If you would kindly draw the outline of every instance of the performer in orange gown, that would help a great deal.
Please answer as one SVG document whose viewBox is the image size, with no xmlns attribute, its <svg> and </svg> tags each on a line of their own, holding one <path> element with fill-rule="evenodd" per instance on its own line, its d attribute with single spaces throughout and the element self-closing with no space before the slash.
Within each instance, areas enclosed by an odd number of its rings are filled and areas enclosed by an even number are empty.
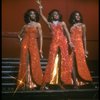
<svg viewBox="0 0 100 100">
<path fill-rule="evenodd" d="M 21 45 L 21 50 L 20 63 L 18 75 L 18 79 L 17 88 L 22 88 L 20 87 L 26 86 L 27 88 L 34 89 L 34 87 L 40 86 L 42 83 L 43 74 L 42 71 L 40 61 L 40 55 L 41 55 L 42 58 L 42 33 L 41 24 L 37 21 L 39 21 L 39 16 L 38 12 L 34 9 L 30 9 L 25 13 L 24 18 L 24 20 L 26 24 L 25 24 L 20 32 L 19 31 L 18 38 L 20 39 Z M 40 40 L 40 51 L 38 49 L 37 38 L 38 34 L 39 32 Z M 39 51 L 40 53 L 40 54 L 39 56 Z"/>
<path fill-rule="evenodd" d="M 83 84 L 84 86 L 84 81 L 90 81 L 91 83 L 92 79 L 92 76 L 91 78 L 90 72 L 87 65 L 86 60 L 88 52 L 87 50 L 86 41 L 86 27 L 84 23 L 83 24 L 83 19 L 81 14 L 79 13 L 81 12 L 75 11 L 70 15 L 69 21 L 71 25 L 70 31 L 71 33 L 71 39 L 73 43 L 74 47 L 73 66 L 74 64 L 73 69 L 73 75 L 74 81 L 76 85 L 81 85 Z M 77 70 L 77 74 L 76 72 Z"/>
<path fill-rule="evenodd" d="M 59 12 L 59 11 L 55 9 L 51 11 L 48 15 L 48 21 L 46 18 L 43 14 L 42 11 L 42 6 L 40 0 L 37 0 L 37 2 L 39 5 L 40 10 L 40 14 L 43 19 L 47 24 L 51 31 L 52 37 L 52 39 L 50 47 L 48 62 L 44 75 L 43 82 L 43 87 L 45 86 L 44 84 L 54 84 L 52 85 L 56 84 L 57 86 L 57 84 L 63 89 L 64 89 L 63 85 L 66 84 L 72 84 L 71 71 L 72 67 L 71 67 L 72 62 L 70 61 L 72 61 L 68 51 L 68 41 L 69 43 L 71 47 L 73 46 L 70 40 L 70 37 L 69 32 L 66 25 L 64 21 L 62 21 L 62 16 Z M 67 39 L 68 37 L 68 40 Z"/>
</svg>

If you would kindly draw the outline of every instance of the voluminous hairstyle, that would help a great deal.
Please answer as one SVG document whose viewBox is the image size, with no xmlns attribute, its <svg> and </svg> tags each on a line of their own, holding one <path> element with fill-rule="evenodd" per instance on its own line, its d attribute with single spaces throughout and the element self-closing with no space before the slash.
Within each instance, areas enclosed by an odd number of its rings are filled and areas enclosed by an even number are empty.
<svg viewBox="0 0 100 100">
<path fill-rule="evenodd" d="M 58 21 L 62 21 L 62 16 L 59 11 L 60 10 L 54 9 L 48 13 L 48 21 L 50 22 L 54 21 L 53 17 L 53 13 L 56 12 L 58 12 L 59 16 L 59 17 Z"/>
<path fill-rule="evenodd" d="M 83 23 L 83 18 L 80 12 L 79 11 L 75 11 L 73 12 L 72 12 L 69 18 L 69 22 L 71 26 L 72 25 L 76 23 L 80 23 L 78 22 Z M 81 20 L 77 20 L 75 16 L 76 16 L 76 13 L 79 13 L 80 19 Z"/>
<path fill-rule="evenodd" d="M 36 16 L 36 19 L 33 21 L 38 22 L 39 20 L 39 13 L 34 9 L 30 9 L 26 11 L 24 15 L 24 19 L 25 23 L 30 23 L 30 19 L 31 21 L 30 17 L 30 13 L 31 11 L 35 12 Z"/>
</svg>

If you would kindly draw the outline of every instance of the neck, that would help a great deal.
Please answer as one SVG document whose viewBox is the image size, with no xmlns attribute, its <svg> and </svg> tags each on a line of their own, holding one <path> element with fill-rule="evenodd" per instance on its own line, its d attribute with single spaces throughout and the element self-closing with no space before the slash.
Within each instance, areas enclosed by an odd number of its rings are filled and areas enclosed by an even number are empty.
<svg viewBox="0 0 100 100">
<path fill-rule="evenodd" d="M 60 21 L 53 21 L 53 24 L 57 25 L 59 22 Z"/>
</svg>

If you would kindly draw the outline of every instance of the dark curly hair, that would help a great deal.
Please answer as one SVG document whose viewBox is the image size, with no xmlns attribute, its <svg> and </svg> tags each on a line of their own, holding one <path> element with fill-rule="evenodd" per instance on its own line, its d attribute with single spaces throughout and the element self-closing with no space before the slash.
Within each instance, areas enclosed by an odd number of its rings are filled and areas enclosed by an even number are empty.
<svg viewBox="0 0 100 100">
<path fill-rule="evenodd" d="M 54 20 L 53 15 L 54 12 L 58 12 L 59 16 L 59 17 L 58 21 L 62 21 L 62 16 L 59 11 L 60 10 L 54 9 L 48 13 L 48 21 L 51 22 Z"/>
<path fill-rule="evenodd" d="M 71 26 L 72 25 L 79 22 L 82 23 L 83 23 L 83 18 L 80 12 L 78 11 L 73 11 L 70 16 L 69 18 L 69 22 Z M 81 20 L 77 20 L 75 16 L 76 16 L 76 13 L 79 13 L 80 19 Z"/>
<path fill-rule="evenodd" d="M 33 21 L 38 22 L 39 20 L 39 13 L 34 9 L 30 9 L 26 11 L 24 15 L 24 19 L 25 23 L 29 23 L 30 21 L 30 15 L 31 13 L 30 14 L 31 11 L 35 12 L 36 16 L 36 19 Z"/>
</svg>

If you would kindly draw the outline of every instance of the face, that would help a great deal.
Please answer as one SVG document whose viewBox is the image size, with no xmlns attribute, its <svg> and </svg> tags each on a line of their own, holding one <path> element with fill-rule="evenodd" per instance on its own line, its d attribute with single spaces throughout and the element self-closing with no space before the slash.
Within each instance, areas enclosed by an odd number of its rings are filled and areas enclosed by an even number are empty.
<svg viewBox="0 0 100 100">
<path fill-rule="evenodd" d="M 31 20 L 35 20 L 36 19 L 36 15 L 34 11 L 31 11 L 30 14 L 30 18 Z"/>
<path fill-rule="evenodd" d="M 81 14 L 77 13 L 75 15 L 76 20 L 79 21 L 80 21 L 80 15 Z"/>
<path fill-rule="evenodd" d="M 53 14 L 54 20 L 58 20 L 59 19 L 59 15 L 57 11 L 54 11 Z"/>
</svg>

